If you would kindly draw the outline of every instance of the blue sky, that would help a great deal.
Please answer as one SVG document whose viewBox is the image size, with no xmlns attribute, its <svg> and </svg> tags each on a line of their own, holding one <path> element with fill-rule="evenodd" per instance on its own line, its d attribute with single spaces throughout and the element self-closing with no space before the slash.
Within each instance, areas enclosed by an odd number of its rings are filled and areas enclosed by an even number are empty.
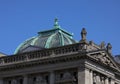
<svg viewBox="0 0 120 84">
<path fill-rule="evenodd" d="M 89 41 L 92 40 L 96 43 L 99 44 L 103 41 L 107 42 L 106 43 L 106 45 L 109 41 L 111 43 L 113 47 L 113 51 L 112 51 L 114 55 L 119 54 L 120 54 L 120 27 L 120 0 L 0 0 L 0 31 L 1 29 L 0 36 L 0 51 L 9 55 L 14 53 L 14 51 L 20 43 L 21 43 L 25 40 L 33 36 L 36 36 L 39 31 L 50 29 L 53 27 L 54 21 L 55 16 L 59 19 L 59 23 L 62 28 L 69 32 L 74 33 L 74 39 L 78 40 L 79 41 L 81 39 L 80 34 L 82 28 L 85 27 L 88 33 L 87 38 Z"/>
</svg>

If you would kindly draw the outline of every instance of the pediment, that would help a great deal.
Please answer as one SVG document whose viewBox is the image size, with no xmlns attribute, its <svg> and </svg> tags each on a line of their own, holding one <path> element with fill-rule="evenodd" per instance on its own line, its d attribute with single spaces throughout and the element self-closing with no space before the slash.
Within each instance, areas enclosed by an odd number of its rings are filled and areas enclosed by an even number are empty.
<svg viewBox="0 0 120 84">
<path fill-rule="evenodd" d="M 96 51 L 98 52 L 93 52 L 88 54 L 88 55 L 97 61 L 107 66 L 117 69 L 119 69 L 119 68 L 116 62 L 112 56 L 112 55 L 109 54 L 105 51 Z"/>
</svg>

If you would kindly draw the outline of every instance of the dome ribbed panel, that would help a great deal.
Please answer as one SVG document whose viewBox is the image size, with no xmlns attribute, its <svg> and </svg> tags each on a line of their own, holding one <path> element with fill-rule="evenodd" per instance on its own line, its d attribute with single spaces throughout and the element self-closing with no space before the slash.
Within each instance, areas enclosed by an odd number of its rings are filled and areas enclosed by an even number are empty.
<svg viewBox="0 0 120 84">
<path fill-rule="evenodd" d="M 40 36 L 38 40 L 35 40 L 37 41 L 33 44 L 36 46 L 40 46 L 38 47 L 44 48 L 45 45 L 48 38 L 48 36 Z"/>
<path fill-rule="evenodd" d="M 49 48 L 54 47 L 56 47 L 61 46 L 60 41 L 60 37 L 58 32 L 57 34 L 56 34 L 53 36 L 49 45 Z"/>
<path fill-rule="evenodd" d="M 70 44 L 68 39 L 64 36 L 63 35 L 64 39 L 64 44 L 66 45 Z"/>
<path fill-rule="evenodd" d="M 15 51 L 15 53 L 18 53 L 22 51 L 20 50 L 22 50 L 29 46 L 29 44 L 30 46 L 32 42 L 35 38 L 36 37 L 31 37 L 33 38 L 28 39 L 24 42 L 19 45 Z"/>
</svg>

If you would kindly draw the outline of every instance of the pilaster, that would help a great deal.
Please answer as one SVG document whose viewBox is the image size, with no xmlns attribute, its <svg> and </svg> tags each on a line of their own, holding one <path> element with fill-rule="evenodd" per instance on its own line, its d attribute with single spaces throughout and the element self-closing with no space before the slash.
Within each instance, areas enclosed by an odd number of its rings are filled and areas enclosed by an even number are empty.
<svg viewBox="0 0 120 84">
<path fill-rule="evenodd" d="M 28 84 L 28 76 L 26 75 L 22 76 L 24 77 L 23 80 L 23 84 Z"/>
<path fill-rule="evenodd" d="M 50 74 L 49 80 L 50 84 L 55 84 L 55 75 L 54 71 L 51 71 Z"/>
<path fill-rule="evenodd" d="M 115 84 L 115 80 L 113 79 L 111 79 L 111 84 Z"/>
<path fill-rule="evenodd" d="M 92 74 L 89 69 L 86 68 L 81 68 L 80 67 L 78 68 L 78 84 L 93 84 L 93 79 L 92 79 L 93 77 L 92 77 Z M 91 77 L 92 77 L 92 78 Z"/>
<path fill-rule="evenodd" d="M 105 80 L 105 84 L 109 84 L 109 79 L 107 77 Z"/>
<path fill-rule="evenodd" d="M 0 84 L 3 84 L 3 80 L 4 79 L 0 78 Z"/>
<path fill-rule="evenodd" d="M 101 84 L 100 76 L 98 75 L 96 76 L 97 82 L 97 84 Z"/>
<path fill-rule="evenodd" d="M 91 69 L 90 74 L 90 84 L 93 84 L 93 71 Z"/>
</svg>

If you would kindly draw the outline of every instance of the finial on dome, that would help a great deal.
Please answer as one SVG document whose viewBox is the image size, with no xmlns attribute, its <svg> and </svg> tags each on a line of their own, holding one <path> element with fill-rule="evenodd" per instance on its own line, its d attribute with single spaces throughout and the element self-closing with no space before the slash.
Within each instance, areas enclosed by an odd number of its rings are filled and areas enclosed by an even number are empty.
<svg viewBox="0 0 120 84">
<path fill-rule="evenodd" d="M 55 24 L 58 24 L 58 20 L 59 19 L 55 18 Z"/>
<path fill-rule="evenodd" d="M 59 19 L 55 18 L 54 23 L 54 28 L 60 28 L 60 25 L 58 24 L 58 20 Z"/>
</svg>

